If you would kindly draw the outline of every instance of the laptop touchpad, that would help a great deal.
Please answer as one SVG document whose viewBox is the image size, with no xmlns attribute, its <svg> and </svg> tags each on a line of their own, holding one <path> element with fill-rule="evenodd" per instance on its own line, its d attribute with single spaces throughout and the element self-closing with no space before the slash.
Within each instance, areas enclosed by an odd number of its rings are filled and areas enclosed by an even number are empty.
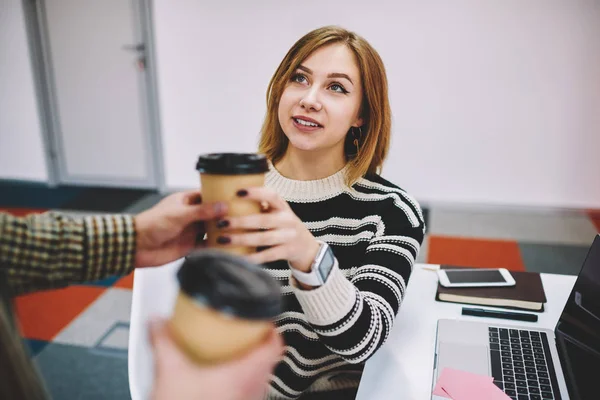
<svg viewBox="0 0 600 400">
<path fill-rule="evenodd" d="M 487 376 L 491 376 L 489 357 L 489 351 L 486 345 L 476 345 L 456 343 L 448 343 L 442 342 L 439 344 L 438 363 L 438 378 L 444 368 L 450 368 Z"/>
</svg>

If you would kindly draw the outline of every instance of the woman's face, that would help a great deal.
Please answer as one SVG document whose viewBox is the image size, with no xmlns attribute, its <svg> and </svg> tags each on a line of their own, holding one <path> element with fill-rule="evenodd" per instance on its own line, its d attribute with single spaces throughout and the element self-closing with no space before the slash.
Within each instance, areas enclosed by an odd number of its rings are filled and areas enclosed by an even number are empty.
<svg viewBox="0 0 600 400">
<path fill-rule="evenodd" d="M 279 102 L 278 113 L 279 122 L 292 147 L 304 151 L 317 151 L 330 150 L 343 156 L 344 138 L 351 127 L 358 127 L 363 124 L 359 114 L 363 96 L 359 69 L 353 53 L 343 44 L 333 44 L 319 48 L 303 61 L 286 86 Z"/>
</svg>

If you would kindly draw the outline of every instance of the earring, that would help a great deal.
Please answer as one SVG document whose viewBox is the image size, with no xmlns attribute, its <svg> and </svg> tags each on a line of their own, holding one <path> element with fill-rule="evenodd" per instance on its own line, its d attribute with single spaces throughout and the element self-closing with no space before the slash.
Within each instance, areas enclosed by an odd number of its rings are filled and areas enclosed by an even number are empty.
<svg viewBox="0 0 600 400">
<path fill-rule="evenodd" d="M 353 138 L 353 143 L 356 148 L 356 152 L 357 156 L 359 152 L 359 141 L 362 140 L 362 131 L 361 127 L 356 127 L 358 128 L 353 127 L 352 132 Z M 359 135 L 359 136 L 357 139 L 356 134 L 356 129 L 358 129 Z"/>
</svg>

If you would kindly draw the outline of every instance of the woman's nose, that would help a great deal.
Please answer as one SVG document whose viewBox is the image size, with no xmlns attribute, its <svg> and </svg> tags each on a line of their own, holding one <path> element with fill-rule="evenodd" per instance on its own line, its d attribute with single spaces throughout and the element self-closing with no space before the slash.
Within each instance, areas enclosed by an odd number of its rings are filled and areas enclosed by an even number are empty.
<svg viewBox="0 0 600 400">
<path fill-rule="evenodd" d="M 304 94 L 300 100 L 300 106 L 308 111 L 321 111 L 322 105 L 318 98 L 317 88 L 313 87 Z"/>
</svg>

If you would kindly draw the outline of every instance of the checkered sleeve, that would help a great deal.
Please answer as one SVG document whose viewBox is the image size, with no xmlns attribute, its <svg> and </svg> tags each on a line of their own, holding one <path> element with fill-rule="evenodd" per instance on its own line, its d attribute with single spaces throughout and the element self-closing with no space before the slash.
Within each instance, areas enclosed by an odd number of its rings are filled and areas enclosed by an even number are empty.
<svg viewBox="0 0 600 400">
<path fill-rule="evenodd" d="M 116 275 L 124 275 L 133 270 L 135 253 L 136 237 L 133 217 L 126 215 L 113 215 L 91 216 L 79 218 L 55 212 L 49 212 L 42 214 L 16 217 L 0 212 L 0 267 L 6 272 L 13 296 L 39 290 L 64 287 L 70 284 L 97 280 Z"/>
</svg>

